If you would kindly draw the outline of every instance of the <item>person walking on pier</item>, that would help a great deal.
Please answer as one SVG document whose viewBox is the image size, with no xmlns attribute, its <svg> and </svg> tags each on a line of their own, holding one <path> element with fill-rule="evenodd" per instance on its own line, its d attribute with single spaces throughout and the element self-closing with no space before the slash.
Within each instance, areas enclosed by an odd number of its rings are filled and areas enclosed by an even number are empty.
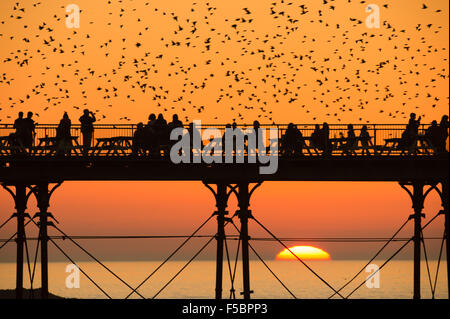
<svg viewBox="0 0 450 319">
<path fill-rule="evenodd" d="M 319 124 L 315 124 L 315 128 L 312 134 L 311 133 L 310 142 L 312 147 L 320 149 L 321 148 L 320 141 L 320 126 Z"/>
<path fill-rule="evenodd" d="M 369 134 L 367 125 L 363 125 L 360 132 L 359 139 L 361 143 L 362 150 L 362 154 L 363 156 L 367 154 L 367 155 L 371 155 L 369 148 L 371 138 Z"/>
<path fill-rule="evenodd" d="M 67 112 L 65 112 L 57 128 L 56 137 L 56 156 L 61 155 L 65 156 L 66 155 L 70 155 L 70 150 L 72 145 L 71 128 L 71 121 L 68 116 Z"/>
<path fill-rule="evenodd" d="M 146 148 L 145 146 L 147 141 L 146 140 L 146 131 L 142 122 L 141 122 L 137 124 L 137 126 L 136 130 L 133 135 L 132 146 L 132 153 L 133 155 L 137 155 L 141 153 L 145 154 L 146 152 Z"/>
<path fill-rule="evenodd" d="M 87 109 L 85 109 L 83 114 L 79 119 L 79 120 L 81 124 L 81 132 L 83 136 L 83 151 L 85 155 L 87 154 L 89 149 L 91 146 L 94 129 L 93 123 L 96 122 L 95 114 Z"/>
<path fill-rule="evenodd" d="M 14 134 L 13 143 L 16 146 L 20 147 L 24 147 L 25 137 L 25 129 L 26 123 L 25 125 L 25 120 L 23 117 L 24 113 L 19 111 L 18 116 L 18 117 L 15 121 L 13 127 L 16 130 Z"/>
<path fill-rule="evenodd" d="M 357 145 L 357 142 L 355 133 L 354 128 L 352 124 L 348 124 L 348 127 L 346 141 L 344 148 L 344 153 L 347 155 L 352 155 Z"/>
</svg>

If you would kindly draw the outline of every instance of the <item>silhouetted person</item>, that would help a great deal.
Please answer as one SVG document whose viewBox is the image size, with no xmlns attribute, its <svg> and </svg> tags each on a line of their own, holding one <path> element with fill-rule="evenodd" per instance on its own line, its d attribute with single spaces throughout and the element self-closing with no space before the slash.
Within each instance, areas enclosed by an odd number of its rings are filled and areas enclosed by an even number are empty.
<svg viewBox="0 0 450 319">
<path fill-rule="evenodd" d="M 169 135 L 171 131 L 176 128 L 182 128 L 183 126 L 183 124 L 179 119 L 177 114 L 174 114 L 172 120 L 173 121 L 168 124 Z"/>
<path fill-rule="evenodd" d="M 440 129 L 436 120 L 433 120 L 431 124 L 427 129 L 425 132 L 425 137 L 427 138 L 427 142 L 431 143 L 432 148 L 436 150 L 438 149 L 440 141 Z"/>
<path fill-rule="evenodd" d="M 17 146 L 24 147 L 25 143 L 26 135 L 26 123 L 24 118 L 23 117 L 24 113 L 19 111 L 18 116 L 18 117 L 15 121 L 13 127 L 16 130 L 14 134 L 13 141 L 14 145 Z"/>
<path fill-rule="evenodd" d="M 320 144 L 322 148 L 323 152 L 323 155 L 331 155 L 331 150 L 332 152 L 329 136 L 329 127 L 328 123 L 324 122 L 321 129 L 319 134 L 320 140 Z"/>
<path fill-rule="evenodd" d="M 418 131 L 420 124 L 421 117 L 419 116 L 418 120 L 417 118 L 416 120 L 416 115 L 415 113 L 411 113 L 410 116 L 409 123 L 408 121 L 407 129 L 411 137 L 415 137 L 418 135 Z"/>
<path fill-rule="evenodd" d="M 242 139 L 243 132 L 242 132 L 241 128 L 239 128 L 238 129 L 237 124 L 234 120 L 232 124 L 232 129 L 234 133 L 233 136 L 233 150 L 235 153 L 235 155 L 244 153 L 244 149 L 240 149 L 240 146 L 238 149 L 238 144 L 237 142 Z M 245 144 L 245 140 L 244 143 Z M 245 145 L 244 146 L 245 149 Z"/>
<path fill-rule="evenodd" d="M 153 127 L 155 125 L 156 119 L 156 115 L 153 113 L 151 113 L 148 118 L 148 122 L 146 126 L 149 127 Z"/>
<path fill-rule="evenodd" d="M 446 147 L 447 139 L 449 136 L 449 119 L 448 115 L 444 115 L 441 120 L 439 126 L 439 137 L 437 140 L 438 145 L 437 150 L 440 153 L 446 152 Z"/>
<path fill-rule="evenodd" d="M 356 146 L 357 142 L 356 137 L 353 125 L 352 124 L 348 124 L 347 130 L 347 134 L 345 148 L 345 152 L 347 155 L 351 154 L 351 153 L 357 145 Z"/>
<path fill-rule="evenodd" d="M 362 155 L 366 155 L 364 154 L 367 153 L 367 155 L 370 155 L 369 147 L 370 145 L 370 140 L 371 138 L 368 132 L 368 130 L 367 125 L 363 125 L 363 126 L 361 129 L 359 137 L 361 143 L 362 149 Z"/>
<path fill-rule="evenodd" d="M 174 114 L 172 118 L 172 122 L 168 123 L 167 128 L 168 133 L 167 133 L 169 141 L 168 139 L 168 142 L 169 148 L 177 142 L 174 140 L 170 140 L 170 135 L 173 129 L 179 128 L 183 128 L 184 127 L 182 122 L 179 119 L 177 114 Z M 182 152 L 180 150 L 180 156 Z"/>
<path fill-rule="evenodd" d="M 418 136 L 418 131 L 420 124 L 421 117 L 420 116 L 417 120 L 416 118 L 416 114 L 411 112 L 410 117 L 410 118 L 405 130 L 402 134 L 401 140 L 398 146 L 402 149 L 407 149 L 411 150 L 413 148 Z"/>
<path fill-rule="evenodd" d="M 255 120 L 253 123 L 253 132 L 247 136 L 246 134 L 245 138 L 247 142 L 247 154 L 256 156 L 256 155 L 259 151 L 259 137 L 260 133 L 262 135 L 260 132 L 261 130 L 259 121 Z M 254 149 L 251 150 L 250 147 L 248 140 L 249 136 L 251 138 L 253 138 L 252 136 L 254 136 L 254 141 L 255 145 L 254 144 Z M 253 153 L 255 154 L 250 154 Z"/>
<path fill-rule="evenodd" d="M 132 146 L 132 150 L 133 154 L 137 155 L 140 151 L 145 153 L 146 137 L 146 130 L 142 122 L 141 122 L 137 124 L 137 127 L 133 135 Z"/>
<path fill-rule="evenodd" d="M 196 126 L 194 122 L 191 122 L 189 125 L 188 132 L 190 137 L 190 141 L 191 153 L 192 154 L 191 156 L 192 158 L 194 154 L 194 150 L 199 154 L 201 154 L 201 151 L 203 147 L 203 141 L 202 143 L 201 133 Z M 196 141 L 200 141 L 199 145 L 194 145 L 194 141 L 196 140 Z"/>
<path fill-rule="evenodd" d="M 71 145 L 72 147 L 71 126 L 71 121 L 68 116 L 67 112 L 65 112 L 63 116 L 58 125 L 56 135 L 56 155 L 70 155 Z"/>
<path fill-rule="evenodd" d="M 94 130 L 94 128 L 93 123 L 96 122 L 95 114 L 87 109 L 85 109 L 83 115 L 78 119 L 81 123 L 81 132 L 83 136 L 83 151 L 86 155 L 92 143 L 92 138 Z"/>
<path fill-rule="evenodd" d="M 282 138 L 282 147 L 284 155 L 288 157 L 297 156 L 302 156 L 303 142 L 304 144 L 302 133 L 298 129 L 293 123 L 289 123 L 286 131 Z"/>
<path fill-rule="evenodd" d="M 167 121 L 164 119 L 163 114 L 160 113 L 157 118 L 154 124 L 154 128 L 156 132 L 158 140 L 159 145 L 166 145 L 166 147 L 169 143 L 169 141 L 168 128 Z"/>
<path fill-rule="evenodd" d="M 145 149 L 150 151 L 150 155 L 158 157 L 160 156 L 160 148 L 157 134 L 156 129 L 156 115 L 153 113 L 151 113 L 148 118 L 148 122 L 145 126 L 145 139 L 146 137 Z"/>
<path fill-rule="evenodd" d="M 30 151 L 32 147 L 34 139 L 35 131 L 35 124 L 33 119 L 32 118 L 33 114 L 32 112 L 28 112 L 27 114 L 27 118 L 24 119 L 24 147 L 28 148 Z"/>
<path fill-rule="evenodd" d="M 224 157 L 226 154 L 227 141 L 225 135 L 226 137 L 227 130 L 229 133 L 232 129 L 232 128 L 231 124 L 227 124 L 226 123 L 224 132 L 222 136 L 222 153 Z"/>
<path fill-rule="evenodd" d="M 320 126 L 319 124 L 315 124 L 315 128 L 312 134 L 311 135 L 311 145 L 316 148 L 321 148 L 320 141 Z"/>
</svg>

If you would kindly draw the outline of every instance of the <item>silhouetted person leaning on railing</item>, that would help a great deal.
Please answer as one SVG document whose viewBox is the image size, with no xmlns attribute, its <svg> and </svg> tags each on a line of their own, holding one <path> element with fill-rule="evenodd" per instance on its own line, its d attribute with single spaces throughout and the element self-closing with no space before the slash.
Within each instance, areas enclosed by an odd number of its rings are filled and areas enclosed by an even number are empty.
<svg viewBox="0 0 450 319">
<path fill-rule="evenodd" d="M 70 155 L 72 145 L 71 126 L 71 121 L 68 116 L 67 112 L 65 112 L 62 119 L 60 121 L 56 131 L 56 155 L 61 156 Z"/>
<path fill-rule="evenodd" d="M 87 109 L 85 109 L 83 114 L 79 119 L 79 120 L 81 124 L 81 132 L 83 136 L 83 152 L 86 156 L 91 146 L 94 129 L 93 123 L 96 122 L 95 114 Z"/>
</svg>

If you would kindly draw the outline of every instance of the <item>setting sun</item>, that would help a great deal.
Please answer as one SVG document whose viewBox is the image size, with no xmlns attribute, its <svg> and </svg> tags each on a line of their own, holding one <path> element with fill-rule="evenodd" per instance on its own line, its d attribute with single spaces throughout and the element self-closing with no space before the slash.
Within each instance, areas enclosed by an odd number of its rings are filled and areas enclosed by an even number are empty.
<svg viewBox="0 0 450 319">
<path fill-rule="evenodd" d="M 319 248 L 311 246 L 295 246 L 288 249 L 282 251 L 276 256 L 276 260 L 298 260 L 292 253 L 293 253 L 299 258 L 303 260 L 330 260 L 330 254 Z"/>
</svg>

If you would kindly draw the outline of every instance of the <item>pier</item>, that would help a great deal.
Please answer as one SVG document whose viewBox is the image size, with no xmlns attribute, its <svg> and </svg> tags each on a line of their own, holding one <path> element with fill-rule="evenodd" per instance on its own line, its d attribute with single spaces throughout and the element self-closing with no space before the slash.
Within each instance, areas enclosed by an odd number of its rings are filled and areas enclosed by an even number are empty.
<svg viewBox="0 0 450 319">
<path fill-rule="evenodd" d="M 215 299 L 222 299 L 225 229 L 226 224 L 234 224 L 233 218 L 237 217 L 242 260 L 243 288 L 242 295 L 243 299 L 250 299 L 252 291 L 249 254 L 252 249 L 248 225 L 249 221 L 255 222 L 283 246 L 285 244 L 270 232 L 270 225 L 262 225 L 257 218 L 257 212 L 251 211 L 250 200 L 253 193 L 267 181 L 384 181 L 397 182 L 410 196 L 414 214 L 405 217 L 414 224 L 414 232 L 402 248 L 411 241 L 414 246 L 414 281 L 413 299 L 420 299 L 420 276 L 421 246 L 423 242 L 422 230 L 427 226 L 422 224 L 424 199 L 431 192 L 437 192 L 442 200 L 442 208 L 433 219 L 444 223 L 447 261 L 447 274 L 450 274 L 450 243 L 450 219 L 448 205 L 449 185 L 449 153 L 436 150 L 424 134 L 428 126 L 420 125 L 418 139 L 406 149 L 398 145 L 405 125 L 374 124 L 367 125 L 370 136 L 370 143 L 363 145 L 357 142 L 350 152 L 342 147 L 347 125 L 330 125 L 330 137 L 332 148 L 326 155 L 308 139 L 314 129 L 314 125 L 296 124 L 304 138 L 301 154 L 289 156 L 283 152 L 283 145 L 277 145 L 277 153 L 269 155 L 278 157 L 278 170 L 273 174 L 259 174 L 259 165 L 248 161 L 252 154 L 246 151 L 244 163 L 185 163 L 175 164 L 170 160 L 167 147 L 162 146 L 155 152 L 133 152 L 133 135 L 136 125 L 95 125 L 95 133 L 92 147 L 86 150 L 80 144 L 81 134 L 79 126 L 72 126 L 72 145 L 62 156 L 57 150 L 56 125 L 38 125 L 32 148 L 11 143 L 12 125 L 0 125 L 0 182 L 4 189 L 9 192 L 15 204 L 16 212 L 4 223 L 0 227 L 12 220 L 17 221 L 17 232 L 9 240 L 15 239 L 17 247 L 16 296 L 19 300 L 23 295 L 24 246 L 26 238 L 25 227 L 30 223 L 39 227 L 39 241 L 41 249 L 41 298 L 48 298 L 48 243 L 57 243 L 47 235 L 48 226 L 59 229 L 52 219 L 58 212 L 49 213 L 52 194 L 69 181 L 200 181 L 210 190 L 215 199 L 217 210 L 204 222 L 216 217 L 217 233 L 211 240 L 217 240 Z M 303 261 L 297 257 L 299 261 L 328 286 L 331 294 L 346 298 L 337 288 L 330 285 Z M 39 213 L 32 217 L 27 212 L 27 202 L 31 195 L 36 197 Z M 230 196 L 236 196 L 239 208 L 233 216 L 227 210 L 227 203 Z M 280 142 L 288 125 L 261 125 L 262 128 L 277 128 Z M 114 274 L 124 284 L 130 288 L 130 294 L 139 294 L 136 287 L 132 287 Z M 241 125 L 241 130 L 249 129 L 252 125 Z M 202 150 L 199 151 L 191 156 L 202 156 Z M 357 133 L 363 125 L 354 125 Z M 182 245 L 196 234 L 203 224 Z M 450 281 L 447 277 L 448 286 L 450 292 Z M 224 130 L 225 126 L 214 126 Z M 69 235 L 61 234 L 72 240 Z"/>
</svg>

